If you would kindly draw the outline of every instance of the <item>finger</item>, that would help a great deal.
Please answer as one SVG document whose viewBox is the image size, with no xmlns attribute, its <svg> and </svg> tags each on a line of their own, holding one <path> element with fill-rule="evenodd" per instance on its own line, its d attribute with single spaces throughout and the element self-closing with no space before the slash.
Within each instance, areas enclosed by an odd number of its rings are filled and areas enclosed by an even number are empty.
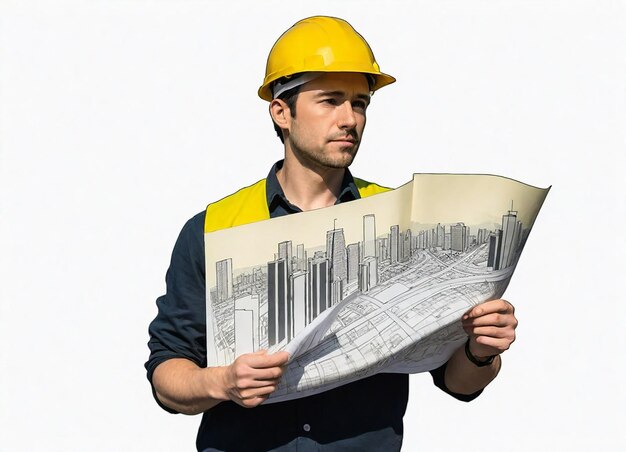
<svg viewBox="0 0 626 452">
<path fill-rule="evenodd" d="M 248 378 L 238 380 L 235 385 L 238 391 L 243 391 L 251 389 L 256 389 L 271 386 L 277 386 L 281 379 L 264 379 Z"/>
<path fill-rule="evenodd" d="M 463 320 L 471 318 L 474 318 L 494 313 L 510 314 L 514 314 L 514 308 L 512 304 L 505 300 L 500 299 L 498 300 L 493 300 L 482 303 L 476 306 L 471 309 L 463 316 Z"/>
<path fill-rule="evenodd" d="M 510 338 L 514 337 L 514 331 L 510 328 L 502 328 L 494 327 L 488 326 L 490 327 L 482 327 L 474 328 L 469 331 L 465 330 L 471 335 L 478 336 L 483 336 L 497 338 Z"/>
<path fill-rule="evenodd" d="M 283 374 L 283 369 L 280 367 L 274 367 L 270 368 L 263 368 L 251 369 L 250 378 L 257 381 L 261 381 L 280 380 Z"/>
<path fill-rule="evenodd" d="M 283 374 L 283 367 L 273 367 L 271 368 L 255 369 L 254 378 L 259 381 L 276 380 L 280 380 Z"/>
<path fill-rule="evenodd" d="M 271 385 L 258 388 L 251 388 L 238 391 L 238 398 L 241 400 L 246 400 L 253 399 L 259 397 L 268 397 L 271 393 L 275 391 L 277 385 Z"/>
<path fill-rule="evenodd" d="M 246 353 L 238 356 L 235 360 L 231 366 L 236 368 L 241 377 L 245 377 L 248 373 L 249 369 L 255 367 L 254 363 L 261 361 L 263 361 L 265 356 L 267 356 L 267 352 L 265 349 L 261 349 L 254 352 Z"/>
<path fill-rule="evenodd" d="M 260 396 L 247 399 L 243 399 L 235 402 L 239 404 L 239 405 L 245 408 L 254 408 L 262 404 L 269 396 L 265 395 L 266 396 Z"/>
<path fill-rule="evenodd" d="M 258 405 L 269 398 L 269 394 L 264 394 L 266 395 L 260 395 L 251 397 L 243 400 L 254 403 L 255 406 Z"/>
<path fill-rule="evenodd" d="M 289 357 L 289 353 L 282 351 L 272 354 L 262 354 L 256 353 L 247 355 L 245 359 L 246 363 L 251 367 L 256 369 L 265 368 L 280 367 L 287 363 Z"/>
<path fill-rule="evenodd" d="M 490 347 L 495 350 L 499 353 L 506 351 L 514 341 L 514 339 L 509 339 L 499 338 L 484 336 L 477 336 L 474 341 L 479 345 Z"/>
<path fill-rule="evenodd" d="M 510 326 L 515 328 L 517 325 L 517 319 L 511 314 L 491 313 L 479 317 L 471 318 L 462 321 L 464 327 L 496 326 L 497 327 L 506 327 Z"/>
</svg>

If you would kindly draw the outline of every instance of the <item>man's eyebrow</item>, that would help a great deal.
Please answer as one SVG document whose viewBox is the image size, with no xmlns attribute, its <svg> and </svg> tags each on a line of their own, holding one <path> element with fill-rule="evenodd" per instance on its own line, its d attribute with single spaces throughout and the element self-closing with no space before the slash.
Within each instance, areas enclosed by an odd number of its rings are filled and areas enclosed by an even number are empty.
<svg viewBox="0 0 626 452">
<path fill-rule="evenodd" d="M 330 96 L 339 97 L 346 97 L 346 93 L 342 91 L 338 90 L 334 91 L 322 91 L 317 94 L 316 97 Z M 371 100 L 371 96 L 368 94 L 358 94 L 355 96 L 359 99 L 366 101 L 368 104 Z"/>
</svg>

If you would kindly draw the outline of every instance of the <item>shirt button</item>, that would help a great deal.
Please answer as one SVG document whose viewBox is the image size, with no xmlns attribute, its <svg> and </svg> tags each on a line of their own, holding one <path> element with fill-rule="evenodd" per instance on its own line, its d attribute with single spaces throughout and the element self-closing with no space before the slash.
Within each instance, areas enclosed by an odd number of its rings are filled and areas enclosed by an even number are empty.
<svg viewBox="0 0 626 452">
<path fill-rule="evenodd" d="M 307 432 L 308 432 L 312 429 L 311 428 L 309 424 L 304 424 L 303 426 L 303 430 Z"/>
</svg>

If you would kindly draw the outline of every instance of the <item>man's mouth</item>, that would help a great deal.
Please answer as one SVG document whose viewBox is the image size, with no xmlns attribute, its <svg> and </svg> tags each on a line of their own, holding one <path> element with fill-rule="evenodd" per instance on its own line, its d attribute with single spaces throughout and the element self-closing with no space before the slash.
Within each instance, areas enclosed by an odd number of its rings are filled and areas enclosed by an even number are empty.
<svg viewBox="0 0 626 452">
<path fill-rule="evenodd" d="M 357 139 L 351 136 L 346 136 L 348 137 L 341 137 L 332 139 L 331 141 L 336 142 L 341 142 L 339 143 L 347 142 L 353 144 L 357 143 Z"/>
</svg>

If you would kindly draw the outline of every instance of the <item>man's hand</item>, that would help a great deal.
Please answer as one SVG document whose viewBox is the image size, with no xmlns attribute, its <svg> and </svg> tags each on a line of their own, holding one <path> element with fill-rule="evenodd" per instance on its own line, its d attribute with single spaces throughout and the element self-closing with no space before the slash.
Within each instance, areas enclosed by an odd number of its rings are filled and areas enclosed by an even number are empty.
<svg viewBox="0 0 626 452">
<path fill-rule="evenodd" d="M 473 356 L 479 359 L 501 354 L 508 349 L 515 339 L 515 332 L 518 322 L 514 315 L 514 307 L 506 300 L 499 299 L 486 302 L 476 306 L 466 313 L 462 319 L 464 329 L 469 336 L 469 349 Z"/>
<path fill-rule="evenodd" d="M 244 407 L 249 408 L 257 406 L 267 399 L 276 388 L 283 373 L 283 367 L 287 362 L 290 355 L 286 352 L 279 352 L 269 355 L 264 349 L 256 352 L 239 356 L 232 364 L 223 368 L 223 387 L 227 398 Z"/>
<path fill-rule="evenodd" d="M 269 355 L 265 350 L 253 353 L 241 355 L 230 366 L 200 368 L 195 362 L 182 358 L 169 359 L 158 365 L 154 372 L 152 381 L 158 398 L 165 406 L 186 414 L 198 414 L 210 409 L 224 400 L 231 400 L 244 407 L 250 408 L 259 405 L 275 390 L 283 371 L 282 367 L 287 363 L 289 355 L 286 351 Z"/>
<path fill-rule="evenodd" d="M 511 344 L 515 339 L 515 329 L 518 323 L 514 315 L 514 307 L 505 300 L 492 300 L 476 306 L 468 311 L 462 318 L 463 327 L 469 337 L 469 349 L 471 354 L 479 360 L 484 361 L 488 356 L 498 355 L 491 364 L 481 367 L 470 361 L 467 357 L 463 346 L 459 347 L 448 361 L 445 374 L 445 384 L 449 391 L 460 394 L 472 394 L 488 385 L 497 375 L 501 366 L 500 354 L 509 348 Z"/>
</svg>

